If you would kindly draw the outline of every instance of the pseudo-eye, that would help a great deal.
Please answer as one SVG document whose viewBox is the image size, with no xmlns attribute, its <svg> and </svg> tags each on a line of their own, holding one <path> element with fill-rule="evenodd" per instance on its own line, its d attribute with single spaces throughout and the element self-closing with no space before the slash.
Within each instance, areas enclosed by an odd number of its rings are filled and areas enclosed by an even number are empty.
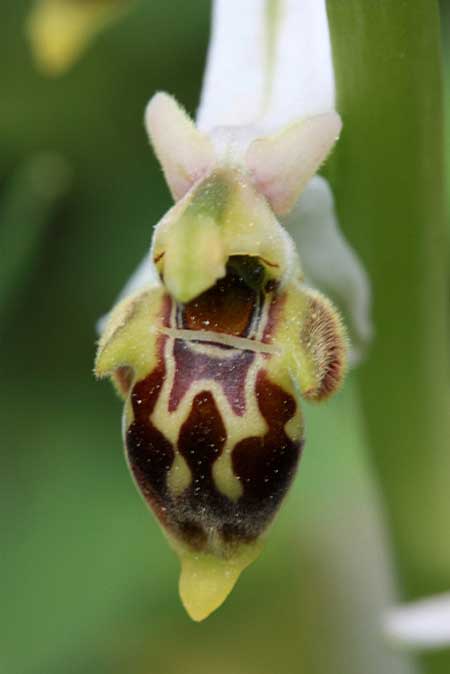
<svg viewBox="0 0 450 674">
<path fill-rule="evenodd" d="M 110 375 L 125 403 L 123 428 L 127 459 L 134 479 L 181 560 L 180 594 L 187 611 L 196 620 L 201 620 L 222 603 L 242 571 L 260 552 L 262 540 L 294 477 L 305 440 L 300 398 L 321 401 L 337 389 L 345 372 L 346 337 L 338 313 L 324 296 L 304 284 L 299 259 L 289 236 L 277 220 L 269 202 L 245 164 L 221 160 L 204 162 L 206 139 L 199 136 L 205 175 L 195 175 L 177 195 L 167 149 L 152 138 L 177 201 L 155 230 L 150 261 L 157 273 L 154 281 L 123 299 L 110 314 L 99 345 L 95 372 L 101 377 Z M 164 113 L 165 118 L 178 115 L 178 128 L 191 134 L 199 134 L 172 100 L 160 94 L 150 111 L 150 130 Z"/>
</svg>

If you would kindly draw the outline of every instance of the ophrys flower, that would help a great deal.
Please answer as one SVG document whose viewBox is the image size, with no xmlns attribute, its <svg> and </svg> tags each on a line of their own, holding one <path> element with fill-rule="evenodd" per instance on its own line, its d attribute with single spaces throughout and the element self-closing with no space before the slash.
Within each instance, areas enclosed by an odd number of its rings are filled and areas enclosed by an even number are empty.
<svg viewBox="0 0 450 674">
<path fill-rule="evenodd" d="M 346 368 L 347 346 L 345 331 L 335 307 L 321 293 L 306 284 L 295 244 L 278 219 L 295 210 L 298 198 L 328 154 L 340 132 L 341 120 L 333 108 L 319 109 L 292 119 L 283 118 L 281 107 L 255 121 L 233 118 L 233 105 L 227 97 L 221 110 L 205 94 L 199 115 L 200 126 L 212 128 L 200 132 L 171 96 L 159 93 L 151 100 L 146 113 L 147 130 L 176 203 L 155 229 L 150 254 L 128 285 L 122 299 L 109 316 L 100 342 L 96 366 L 98 376 L 111 376 L 125 403 L 123 428 L 128 461 L 137 484 L 181 560 L 180 594 L 192 618 L 201 620 L 222 603 L 244 568 L 260 553 L 262 537 L 281 503 L 294 476 L 305 439 L 300 399 L 319 401 L 331 395 L 341 383 Z M 206 82 L 218 82 L 213 71 L 222 65 L 216 24 L 216 35 Z M 263 86 L 260 97 L 255 89 L 247 90 L 252 112 L 257 102 L 267 106 Z M 258 9 L 259 22 L 275 20 L 261 2 L 251 4 Z M 269 69 L 283 78 L 283 49 Z M 221 117 L 217 126 L 211 126 L 211 108 Z M 276 16 L 276 25 L 291 28 L 285 17 Z M 229 5 L 216 4 L 216 21 Z M 287 13 L 302 6 L 301 1 L 285 5 Z M 280 94 L 276 76 L 271 90 Z M 273 49 L 273 35 L 267 31 L 266 37 Z M 327 21 L 322 7 L 319 21 Z"/>
</svg>

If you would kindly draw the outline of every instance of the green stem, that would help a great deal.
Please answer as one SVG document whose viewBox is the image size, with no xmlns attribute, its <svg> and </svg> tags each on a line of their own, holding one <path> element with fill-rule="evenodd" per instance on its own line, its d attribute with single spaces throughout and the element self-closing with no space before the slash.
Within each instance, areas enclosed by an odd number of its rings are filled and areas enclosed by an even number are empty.
<svg viewBox="0 0 450 674">
<path fill-rule="evenodd" d="M 450 493 L 448 486 L 450 455 L 447 265 L 448 253 L 447 223 L 445 214 L 443 113 L 439 12 L 435 0 L 381 1 L 327 0 L 338 91 L 338 105 L 345 127 L 330 169 L 341 223 L 365 261 L 373 286 L 376 337 L 367 362 L 360 370 L 361 392 L 375 463 L 386 502 L 399 574 L 405 598 L 450 589 Z M 428 671 L 450 672 L 450 656 L 428 661 Z"/>
</svg>

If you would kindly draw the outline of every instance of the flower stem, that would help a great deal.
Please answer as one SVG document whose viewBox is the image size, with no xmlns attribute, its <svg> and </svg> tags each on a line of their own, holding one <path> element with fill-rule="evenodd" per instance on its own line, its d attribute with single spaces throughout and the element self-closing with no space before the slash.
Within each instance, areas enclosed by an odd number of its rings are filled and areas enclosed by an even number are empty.
<svg viewBox="0 0 450 674">
<path fill-rule="evenodd" d="M 327 0 L 338 93 L 338 105 L 345 127 L 330 169 L 340 220 L 353 243 L 366 262 L 373 285 L 375 338 L 368 360 L 360 372 L 361 393 L 375 463 L 387 506 L 397 564 L 405 597 L 415 597 L 450 588 L 450 498 L 448 312 L 448 232 L 445 210 L 444 171 L 443 106 L 439 17 L 438 4 L 431 0 L 364 2 L 357 0 Z M 426 672 L 450 672 L 450 655 L 427 659 Z"/>
</svg>

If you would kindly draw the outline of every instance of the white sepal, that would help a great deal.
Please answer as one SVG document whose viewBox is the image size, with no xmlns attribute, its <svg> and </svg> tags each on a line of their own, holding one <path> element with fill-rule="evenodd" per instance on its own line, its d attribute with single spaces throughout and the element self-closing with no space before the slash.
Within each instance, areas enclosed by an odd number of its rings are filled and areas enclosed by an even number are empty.
<svg viewBox="0 0 450 674">
<path fill-rule="evenodd" d="M 335 106 L 335 90 L 330 41 L 325 0 L 215 0 L 213 7 L 211 37 L 200 105 L 197 116 L 199 129 L 210 132 L 216 127 L 233 126 L 253 127 L 253 139 L 262 134 L 269 134 L 299 119 L 331 111 Z"/>
<path fill-rule="evenodd" d="M 203 131 L 209 131 L 218 126 L 243 126 L 254 123 L 262 114 L 266 84 L 266 45 L 267 41 L 266 0 L 215 0 L 213 6 L 211 35 L 200 103 L 197 115 L 197 126 Z"/>
</svg>

